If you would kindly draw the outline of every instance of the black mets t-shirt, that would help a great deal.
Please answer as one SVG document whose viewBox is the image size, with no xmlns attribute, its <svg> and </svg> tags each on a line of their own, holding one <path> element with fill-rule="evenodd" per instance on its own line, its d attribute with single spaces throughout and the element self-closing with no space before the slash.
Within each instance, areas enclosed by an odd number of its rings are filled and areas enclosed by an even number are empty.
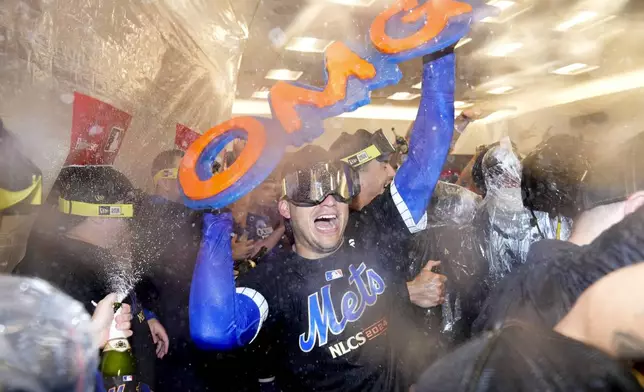
<svg viewBox="0 0 644 392">
<path fill-rule="evenodd" d="M 342 245 L 333 255 L 317 260 L 304 259 L 293 252 L 281 253 L 282 257 L 272 257 L 238 280 L 238 286 L 255 289 L 266 298 L 269 308 L 268 318 L 259 333 L 253 354 L 259 354 L 258 362 L 265 366 L 268 361 L 282 391 L 402 391 L 408 389 L 409 383 L 402 375 L 398 363 L 402 347 L 409 342 L 410 336 L 401 333 L 409 303 L 405 278 L 407 258 L 402 257 L 402 246 L 410 234 L 388 190 L 361 211 L 350 215 Z"/>
</svg>

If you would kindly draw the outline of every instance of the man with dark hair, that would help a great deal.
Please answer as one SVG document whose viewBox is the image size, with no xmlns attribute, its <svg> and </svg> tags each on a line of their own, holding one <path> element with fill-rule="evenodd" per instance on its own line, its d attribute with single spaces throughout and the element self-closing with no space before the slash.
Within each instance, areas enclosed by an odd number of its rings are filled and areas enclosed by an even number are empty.
<svg viewBox="0 0 644 392">
<path fill-rule="evenodd" d="M 153 161 L 151 171 L 154 183 L 154 194 L 171 201 L 176 202 L 180 202 L 181 195 L 179 189 L 177 178 L 178 178 L 178 167 L 185 152 L 176 149 L 164 151 L 158 154 Z"/>
<path fill-rule="evenodd" d="M 55 223 L 51 227 L 59 228 L 57 232 L 34 230 L 29 240 L 26 255 L 14 270 L 16 274 L 41 278 L 50 282 L 84 305 L 88 312 L 93 312 L 93 301 L 97 302 L 113 291 L 123 298 L 128 295 L 138 318 L 133 327 L 135 334 L 131 345 L 137 361 L 139 380 L 149 385 L 154 385 L 154 349 L 150 332 L 160 325 L 153 314 L 143 310 L 136 298 L 140 293 L 136 284 L 140 276 L 131 259 L 131 236 L 130 225 L 135 212 L 135 194 L 133 186 L 123 174 L 109 166 L 70 166 L 62 169 L 55 186 L 58 191 L 58 212 Z M 111 380 L 115 385 L 130 383 L 125 379 Z M 145 301 L 146 309 L 156 310 L 156 305 Z"/>
</svg>

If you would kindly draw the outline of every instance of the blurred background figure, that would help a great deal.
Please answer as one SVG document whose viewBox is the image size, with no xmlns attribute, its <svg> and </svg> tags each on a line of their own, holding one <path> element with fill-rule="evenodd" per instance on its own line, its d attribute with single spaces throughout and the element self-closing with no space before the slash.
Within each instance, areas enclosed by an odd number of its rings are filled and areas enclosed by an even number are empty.
<svg viewBox="0 0 644 392">
<path fill-rule="evenodd" d="M 154 195 L 175 202 L 180 202 L 181 195 L 178 182 L 178 169 L 181 159 L 184 155 L 184 152 L 180 150 L 167 150 L 158 154 L 152 162 L 151 174 L 153 178 L 154 186 Z"/>
<path fill-rule="evenodd" d="M 0 118 L 0 212 L 0 264 L 0 271 L 11 271 L 24 255 L 24 249 L 22 245 L 26 242 L 30 229 L 39 207 L 42 203 L 43 182 L 41 170 L 28 158 L 22 154 L 23 150 L 16 139 L 4 126 Z"/>
</svg>

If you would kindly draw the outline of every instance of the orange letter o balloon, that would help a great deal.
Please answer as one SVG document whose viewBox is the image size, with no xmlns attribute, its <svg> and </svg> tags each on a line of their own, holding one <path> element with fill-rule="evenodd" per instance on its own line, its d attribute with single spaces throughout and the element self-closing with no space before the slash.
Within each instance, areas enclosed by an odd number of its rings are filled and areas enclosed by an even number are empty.
<svg viewBox="0 0 644 392">
<path fill-rule="evenodd" d="M 247 173 L 259 158 L 266 144 L 266 134 L 263 124 L 254 117 L 238 117 L 225 122 L 212 128 L 191 144 L 181 162 L 179 170 L 179 180 L 184 193 L 191 200 L 201 200 L 211 198 L 219 194 L 230 187 Z M 242 130 L 247 132 L 247 143 L 240 155 L 231 166 L 224 171 L 213 175 L 205 180 L 200 180 L 196 170 L 199 159 L 209 146 L 212 141 L 232 130 Z"/>
</svg>

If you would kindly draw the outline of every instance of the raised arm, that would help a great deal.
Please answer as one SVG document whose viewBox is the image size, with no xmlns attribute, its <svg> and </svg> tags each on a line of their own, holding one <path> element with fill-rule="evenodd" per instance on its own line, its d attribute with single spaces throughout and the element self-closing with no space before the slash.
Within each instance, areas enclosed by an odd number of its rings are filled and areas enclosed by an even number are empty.
<svg viewBox="0 0 644 392">
<path fill-rule="evenodd" d="M 249 343 L 255 338 L 268 314 L 268 306 L 263 296 L 255 290 L 247 288 L 236 288 L 233 270 L 232 250 L 230 241 L 233 221 L 230 213 L 216 215 L 208 213 L 204 216 L 202 241 L 195 268 L 191 287 L 189 308 L 190 320 L 190 330 L 193 341 L 199 348 L 207 350 L 229 350 L 241 347 Z"/>
<path fill-rule="evenodd" d="M 391 188 L 392 196 L 405 223 L 412 233 L 423 230 L 427 225 L 426 209 L 448 153 L 454 130 L 454 97 L 455 55 L 451 53 L 432 60 L 424 60 L 422 86 L 422 96 L 417 116 L 412 131 L 407 160 L 402 164 L 396 175 Z"/>
</svg>

